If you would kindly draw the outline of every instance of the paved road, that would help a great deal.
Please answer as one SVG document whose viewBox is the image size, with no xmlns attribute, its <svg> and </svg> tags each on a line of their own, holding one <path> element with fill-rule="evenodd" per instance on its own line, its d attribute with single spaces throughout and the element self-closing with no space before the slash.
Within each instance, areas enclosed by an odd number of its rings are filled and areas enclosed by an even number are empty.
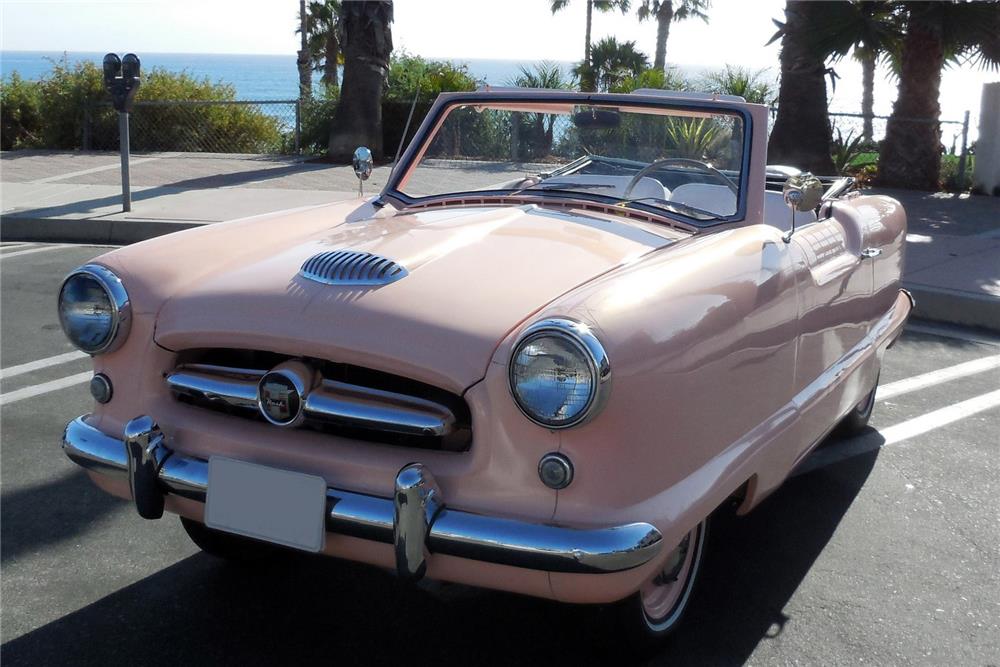
<svg viewBox="0 0 1000 667">
<path fill-rule="evenodd" d="M 58 328 L 53 301 L 59 281 L 69 269 L 104 251 L 99 247 L 2 246 L 2 284 L 2 536 L 2 664 L 275 664 L 294 663 L 621 664 L 615 646 L 601 638 L 602 615 L 594 610 L 453 586 L 405 587 L 378 569 L 297 554 L 255 571 L 227 566 L 197 552 L 171 516 L 155 522 L 141 521 L 127 503 L 102 495 L 58 450 L 64 422 L 90 408 L 85 379 L 89 361 L 71 353 Z M 796 476 L 749 517 L 715 521 L 703 581 L 684 628 L 650 664 L 1000 664 L 1000 365 L 1000 341 L 958 330 L 911 327 L 887 357 L 872 430 L 858 439 L 827 442 Z M 61 363 L 33 369 L 24 365 L 53 357 Z"/>
</svg>

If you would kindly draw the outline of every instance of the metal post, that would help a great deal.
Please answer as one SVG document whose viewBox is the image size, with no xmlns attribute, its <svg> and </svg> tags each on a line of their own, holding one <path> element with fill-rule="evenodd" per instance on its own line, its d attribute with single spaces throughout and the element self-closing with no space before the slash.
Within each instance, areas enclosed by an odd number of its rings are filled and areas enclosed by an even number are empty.
<svg viewBox="0 0 1000 667">
<path fill-rule="evenodd" d="M 962 146 L 958 166 L 957 183 L 959 191 L 964 190 L 965 180 L 965 173 L 968 149 L 967 141 L 970 116 L 970 111 L 966 110 L 964 116 L 962 131 Z"/>
<path fill-rule="evenodd" d="M 520 128 L 521 112 L 511 112 L 511 119 L 510 153 L 510 159 L 515 162 L 518 162 L 520 158 L 520 135 L 519 137 Z"/>
<path fill-rule="evenodd" d="M 294 141 L 294 150 L 296 154 L 301 154 L 301 148 L 300 144 L 301 138 L 301 97 L 295 101 L 295 118 Z"/>
<path fill-rule="evenodd" d="M 82 142 L 82 147 L 85 152 L 91 150 L 92 115 L 91 108 L 89 104 L 84 107 L 84 118 Z"/>
<path fill-rule="evenodd" d="M 122 195 L 123 212 L 131 212 L 130 176 L 129 169 L 129 114 L 126 112 L 119 112 L 120 151 L 121 161 Z"/>
</svg>

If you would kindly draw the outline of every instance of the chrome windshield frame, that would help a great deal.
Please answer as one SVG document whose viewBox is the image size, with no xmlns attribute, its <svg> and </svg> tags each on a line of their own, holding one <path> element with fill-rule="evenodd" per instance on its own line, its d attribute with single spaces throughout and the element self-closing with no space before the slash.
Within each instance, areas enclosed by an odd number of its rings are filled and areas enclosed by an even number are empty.
<svg viewBox="0 0 1000 667">
<path fill-rule="evenodd" d="M 388 202 L 399 208 L 410 208 L 444 199 L 509 196 L 513 190 L 476 190 L 451 192 L 419 197 L 408 195 L 399 189 L 399 185 L 423 156 L 423 151 L 433 138 L 447 114 L 456 106 L 521 103 L 593 105 L 611 105 L 625 107 L 674 109 L 680 111 L 689 110 L 738 116 L 743 122 L 742 152 L 739 176 L 739 193 L 736 211 L 731 215 L 708 220 L 700 220 L 651 204 L 632 202 L 628 206 L 644 213 L 665 218 L 697 228 L 704 228 L 743 221 L 746 217 L 750 167 L 754 130 L 752 116 L 743 104 L 724 100 L 707 100 L 672 98 L 635 94 L 593 93 L 524 90 L 493 92 L 487 90 L 471 92 L 445 93 L 439 96 L 391 173 L 379 198 L 382 203 Z M 620 198 L 581 191 L 572 191 L 572 198 L 592 201 L 603 205 L 614 206 L 621 202 Z M 567 193 L 534 191 L 532 196 L 555 197 L 566 197 Z M 523 198 L 527 192 L 517 195 Z"/>
</svg>

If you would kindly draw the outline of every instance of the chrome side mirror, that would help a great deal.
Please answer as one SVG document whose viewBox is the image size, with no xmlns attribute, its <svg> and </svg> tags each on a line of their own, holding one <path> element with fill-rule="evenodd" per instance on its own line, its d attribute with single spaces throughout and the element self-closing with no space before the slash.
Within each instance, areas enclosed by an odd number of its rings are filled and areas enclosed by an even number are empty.
<svg viewBox="0 0 1000 667">
<path fill-rule="evenodd" d="M 369 178 L 373 170 L 373 159 L 371 151 L 366 147 L 362 146 L 357 148 L 354 153 L 352 163 L 353 169 L 359 181 L 359 197 L 363 197 L 363 182 Z"/>
<path fill-rule="evenodd" d="M 791 215 L 791 223 L 789 231 L 784 234 L 782 238 L 785 243 L 789 243 L 795 229 L 795 212 L 805 212 L 815 209 L 821 202 L 824 190 L 822 183 L 808 171 L 797 175 L 787 178 L 782 191 L 784 202 L 789 206 Z"/>
</svg>

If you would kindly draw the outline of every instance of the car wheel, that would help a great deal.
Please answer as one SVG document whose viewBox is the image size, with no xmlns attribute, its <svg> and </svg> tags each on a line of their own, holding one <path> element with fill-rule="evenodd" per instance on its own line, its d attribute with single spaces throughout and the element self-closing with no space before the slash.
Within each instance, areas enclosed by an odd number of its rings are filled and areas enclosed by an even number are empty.
<svg viewBox="0 0 1000 667">
<path fill-rule="evenodd" d="M 690 602 L 703 559 L 708 529 L 708 518 L 695 527 L 670 554 L 663 568 L 634 595 L 620 603 L 618 610 L 622 629 L 635 643 L 637 648 L 652 646 L 671 634 L 679 625 Z"/>
<path fill-rule="evenodd" d="M 273 557 L 279 552 L 279 548 L 272 545 L 248 538 L 212 529 L 199 522 L 180 516 L 181 523 L 191 540 L 204 552 L 214 557 L 237 563 L 250 563 L 262 561 Z"/>
<path fill-rule="evenodd" d="M 838 429 L 840 435 L 847 437 L 857 435 L 863 431 L 867 426 L 873 411 L 878 383 L 878 375 L 875 384 L 871 390 L 862 401 L 860 401 L 842 421 Z"/>
</svg>

